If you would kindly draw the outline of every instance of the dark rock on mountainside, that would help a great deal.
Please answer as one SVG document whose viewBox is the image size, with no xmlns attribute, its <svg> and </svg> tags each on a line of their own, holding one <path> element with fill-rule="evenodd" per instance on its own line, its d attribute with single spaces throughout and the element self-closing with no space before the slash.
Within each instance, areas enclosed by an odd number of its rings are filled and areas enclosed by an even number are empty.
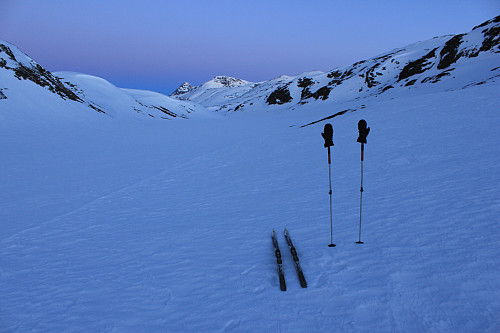
<svg viewBox="0 0 500 333">
<path fill-rule="evenodd" d="M 303 88 L 301 92 L 301 100 L 304 100 L 312 97 L 313 95 L 308 87 L 314 84 L 313 80 L 309 78 L 305 77 L 303 78 L 299 78 L 297 82 L 297 86 L 301 88 Z"/>
<path fill-rule="evenodd" d="M 483 31 L 485 38 L 480 49 L 480 51 L 488 51 L 494 48 L 495 47 L 499 48 L 500 42 L 500 28 L 498 25 L 497 27 L 493 27 L 489 29 L 487 29 Z M 498 16 L 497 19 L 500 19 L 500 16 Z M 498 53 L 500 50 L 497 50 Z"/>
<path fill-rule="evenodd" d="M 328 87 L 329 86 L 326 86 L 319 88 L 316 92 L 312 94 L 312 98 L 313 96 L 316 100 L 319 99 L 324 100 L 328 99 L 330 92 L 332 88 Z"/>
<path fill-rule="evenodd" d="M 303 78 L 298 79 L 297 86 L 303 88 L 304 88 L 308 87 L 314 83 L 310 78 L 305 77 Z"/>
<path fill-rule="evenodd" d="M 189 92 L 193 90 L 194 88 L 189 82 L 185 82 L 175 90 L 170 96 L 175 96 L 184 94 Z"/>
<path fill-rule="evenodd" d="M 365 82 L 368 88 L 369 88 L 376 87 L 374 86 L 381 84 L 376 79 L 377 76 L 382 75 L 381 73 L 377 72 L 378 68 L 382 65 L 380 63 L 376 63 L 375 65 L 367 70 L 365 74 Z"/>
<path fill-rule="evenodd" d="M 16 66 L 14 67 L 8 67 L 6 59 L 0 58 L 0 67 L 13 71 L 15 77 L 20 80 L 29 80 L 40 86 L 48 89 L 52 92 L 57 94 L 64 99 L 69 99 L 74 101 L 83 102 L 74 92 L 63 84 L 58 78 L 38 64 L 33 62 L 26 64 L 19 62 L 10 48 L 3 44 L 0 44 L 0 54 L 5 53 Z"/>
<path fill-rule="evenodd" d="M 424 83 L 428 82 L 431 83 L 435 83 L 439 82 L 441 78 L 447 76 L 451 75 L 450 73 L 453 69 L 454 68 L 447 70 L 446 70 L 436 75 L 425 78 L 420 82 Z"/>
<path fill-rule="evenodd" d="M 460 58 L 462 54 L 457 51 L 462 41 L 463 33 L 455 36 L 448 40 L 443 48 L 440 53 L 441 59 L 437 67 L 439 69 L 444 69 L 448 67 L 455 62 Z"/>
<path fill-rule="evenodd" d="M 409 62 L 402 70 L 399 75 L 398 80 L 400 81 L 414 75 L 423 73 L 433 65 L 433 61 L 434 57 L 435 59 L 437 47 L 421 58 L 414 61 Z"/>
<path fill-rule="evenodd" d="M 493 23 L 500 23 L 500 15 L 492 19 L 484 22 L 479 25 L 474 27 L 473 30 L 475 30 L 490 24 Z"/>
<path fill-rule="evenodd" d="M 32 67 L 28 67 L 22 64 L 21 64 L 16 68 L 14 68 L 15 75 L 18 79 L 22 79 L 29 80 L 42 87 L 48 88 L 51 92 L 56 93 L 63 98 L 67 98 L 71 100 L 81 102 L 81 99 L 72 91 L 64 85 L 61 81 L 39 65 Z"/>
<path fill-rule="evenodd" d="M 14 55 L 11 49 L 5 45 L 4 44 L 0 44 L 0 53 L 3 52 L 5 52 L 9 58 L 15 61 L 17 61 L 17 60 Z M 3 58 L 2 60 L 4 61 L 4 66 L 1 67 L 4 67 L 6 63 L 6 62 Z"/>
<path fill-rule="evenodd" d="M 290 92 L 287 86 L 282 86 L 280 87 L 279 87 L 268 96 L 267 101 L 266 99 L 267 104 L 272 105 L 277 104 L 279 105 L 290 102 L 292 99 Z"/>
<path fill-rule="evenodd" d="M 301 96 L 301 100 L 303 100 L 313 97 L 313 95 L 309 88 L 307 87 L 306 87 L 302 89 Z"/>
</svg>

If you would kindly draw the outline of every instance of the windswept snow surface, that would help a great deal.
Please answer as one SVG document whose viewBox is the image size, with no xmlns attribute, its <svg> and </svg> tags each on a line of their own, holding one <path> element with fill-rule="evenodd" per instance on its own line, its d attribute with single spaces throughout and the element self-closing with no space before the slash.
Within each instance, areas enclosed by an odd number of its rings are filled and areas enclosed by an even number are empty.
<svg viewBox="0 0 500 333">
<path fill-rule="evenodd" d="M 353 103 L 297 110 L 233 114 L 229 117 L 168 121 L 130 121 L 105 117 L 93 122 L 63 121 L 0 123 L 0 205 L 2 230 L 0 237 L 0 332 L 500 332 L 499 185 L 500 83 L 491 82 L 467 89 L 390 99 L 364 98 L 362 110 Z M 330 237 L 327 157 L 320 134 L 325 122 L 298 127 L 345 109 L 359 109 L 332 119 L 335 131 L 332 158 L 334 248 L 329 248 Z M 372 128 L 365 148 L 362 245 L 358 245 L 360 158 L 356 123 L 364 117 Z M 301 289 L 282 232 L 287 226 L 302 263 L 309 288 Z M 280 292 L 271 236 L 273 227 L 278 231 L 288 289 Z"/>
</svg>

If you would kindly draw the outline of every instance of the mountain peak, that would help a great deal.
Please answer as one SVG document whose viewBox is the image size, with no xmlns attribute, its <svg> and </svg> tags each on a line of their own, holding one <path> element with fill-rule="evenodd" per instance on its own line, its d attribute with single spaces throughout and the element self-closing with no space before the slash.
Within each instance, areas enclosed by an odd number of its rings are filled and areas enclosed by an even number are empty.
<svg viewBox="0 0 500 333">
<path fill-rule="evenodd" d="M 216 88 L 225 87 L 229 88 L 242 86 L 247 84 L 249 83 L 248 81 L 232 77 L 226 76 L 215 76 L 213 79 L 203 84 L 204 87 L 209 88 Z"/>
<path fill-rule="evenodd" d="M 175 90 L 170 96 L 175 96 L 184 94 L 189 92 L 193 90 L 194 88 L 189 82 L 185 82 Z"/>
</svg>

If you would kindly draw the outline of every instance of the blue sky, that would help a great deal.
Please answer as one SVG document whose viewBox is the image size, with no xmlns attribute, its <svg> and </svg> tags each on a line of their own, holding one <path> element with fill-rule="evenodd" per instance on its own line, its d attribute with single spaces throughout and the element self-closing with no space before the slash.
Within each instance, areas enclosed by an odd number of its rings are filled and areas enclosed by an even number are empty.
<svg viewBox="0 0 500 333">
<path fill-rule="evenodd" d="M 146 89 L 167 93 L 171 92 L 185 80 L 197 85 L 209 80 L 216 75 L 228 75 L 256 82 L 271 79 L 283 74 L 292 75 L 314 70 L 327 71 L 339 66 L 344 66 L 411 43 L 441 35 L 467 32 L 480 23 L 500 14 L 500 0 L 387 1 L 255 0 L 249 1 L 231 0 L 136 1 L 126 0 L 88 1 L 64 0 L 0 0 L 0 38 L 14 44 L 43 66 L 52 71 L 76 71 L 103 77 L 120 87 Z"/>
</svg>

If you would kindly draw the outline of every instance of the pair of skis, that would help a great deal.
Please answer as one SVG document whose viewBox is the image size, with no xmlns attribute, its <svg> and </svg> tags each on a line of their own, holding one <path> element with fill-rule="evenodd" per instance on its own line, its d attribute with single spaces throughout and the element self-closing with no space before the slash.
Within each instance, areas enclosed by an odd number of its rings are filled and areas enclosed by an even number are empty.
<svg viewBox="0 0 500 333">
<path fill-rule="evenodd" d="M 291 238 L 287 229 L 285 227 L 284 231 L 284 235 L 293 258 L 294 264 L 299 280 L 300 284 L 302 288 L 306 288 L 307 284 L 303 273 L 300 264 L 296 249 L 293 245 Z M 280 288 L 282 291 L 286 291 L 286 285 L 285 278 L 282 266 L 283 264 L 281 255 L 275 230 L 273 228 L 272 235 L 272 239 L 274 247 L 275 254 L 277 261 L 278 273 L 280 284 Z"/>
</svg>

